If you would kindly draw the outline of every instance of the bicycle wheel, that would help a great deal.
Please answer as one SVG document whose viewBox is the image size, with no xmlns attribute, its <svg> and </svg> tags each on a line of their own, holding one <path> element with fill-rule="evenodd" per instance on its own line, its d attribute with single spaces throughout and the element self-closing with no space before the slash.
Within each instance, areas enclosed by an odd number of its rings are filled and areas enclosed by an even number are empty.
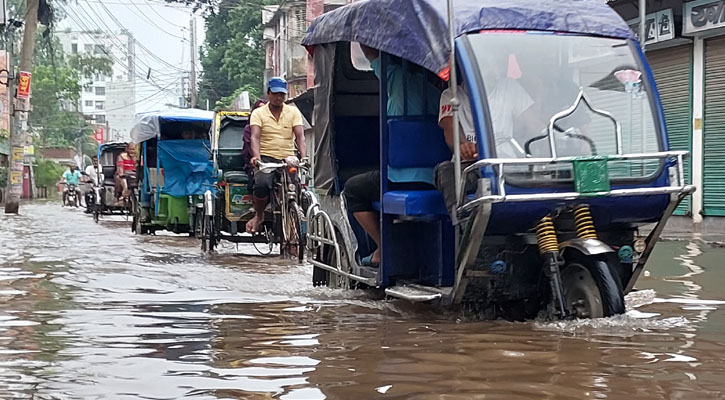
<svg viewBox="0 0 725 400">
<path fill-rule="evenodd" d="M 302 208 L 293 200 L 288 203 L 285 215 L 284 215 L 283 219 L 285 223 L 283 228 L 284 236 L 284 244 L 286 248 L 286 252 L 291 258 L 296 256 L 301 263 L 304 258 L 305 240 L 302 228 L 302 223 L 304 216 Z"/>
</svg>

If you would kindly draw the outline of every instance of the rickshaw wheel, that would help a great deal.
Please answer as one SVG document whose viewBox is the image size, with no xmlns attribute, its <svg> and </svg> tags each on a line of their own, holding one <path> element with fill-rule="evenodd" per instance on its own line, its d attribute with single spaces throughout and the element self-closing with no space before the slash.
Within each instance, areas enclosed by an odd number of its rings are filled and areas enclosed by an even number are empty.
<svg viewBox="0 0 725 400">
<path fill-rule="evenodd" d="M 623 292 L 615 265 L 605 257 L 593 256 L 586 256 L 578 253 L 573 257 L 567 260 L 566 265 L 562 272 L 562 284 L 564 292 L 564 302 L 571 316 L 578 318 L 602 318 L 624 313 L 625 309 Z"/>
<path fill-rule="evenodd" d="M 284 238 L 283 238 L 285 247 L 287 247 L 286 253 L 291 257 L 297 257 L 299 262 L 304 261 L 305 239 L 302 230 L 302 220 L 305 218 L 302 210 L 296 202 L 290 201 L 288 205 L 287 215 L 285 219 L 285 227 L 283 230 Z M 296 246 L 296 252 L 294 250 Z"/>
<path fill-rule="evenodd" d="M 211 216 L 209 216 L 204 213 L 203 218 L 203 225 L 201 233 L 201 250 L 204 252 L 213 252 L 216 245 L 216 236 L 214 222 L 214 218 Z"/>
</svg>

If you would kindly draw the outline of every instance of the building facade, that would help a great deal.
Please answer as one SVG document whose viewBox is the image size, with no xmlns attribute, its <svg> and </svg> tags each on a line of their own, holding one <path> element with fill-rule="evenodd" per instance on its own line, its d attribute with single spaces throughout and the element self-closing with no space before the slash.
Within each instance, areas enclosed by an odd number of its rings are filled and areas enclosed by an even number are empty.
<svg viewBox="0 0 725 400">
<path fill-rule="evenodd" d="M 278 6 L 268 6 L 263 9 L 262 22 L 264 27 L 263 40 L 266 54 L 264 75 L 265 83 L 270 77 L 277 76 L 285 78 L 288 84 L 290 98 L 297 97 L 313 85 L 312 63 L 305 49 L 301 44 L 302 39 L 310 23 L 315 17 L 351 2 L 351 0 L 285 0 Z"/>
<path fill-rule="evenodd" d="M 133 37 L 128 31 L 112 35 L 101 32 L 72 31 L 67 30 L 57 33 L 65 54 L 71 56 L 82 53 L 109 57 L 113 63 L 111 76 L 106 76 L 98 73 L 94 76 L 88 75 L 81 77 L 82 93 L 80 101 L 76 109 L 83 114 L 88 122 L 104 128 L 106 133 L 105 141 L 123 141 L 129 138 L 134 119 L 136 98 L 135 83 L 136 72 L 135 65 L 135 42 Z"/>
<path fill-rule="evenodd" d="M 676 214 L 689 217 L 696 227 L 709 231 L 720 230 L 725 219 L 715 218 L 725 216 L 725 112 L 725 13 L 725 0 L 648 0 L 646 4 L 645 53 L 653 72 L 661 98 L 672 149 L 691 151 L 691 157 L 686 166 L 687 179 L 698 187 L 697 192 L 680 206 Z M 637 0 L 612 0 L 610 4 L 637 32 L 639 8 Z"/>
</svg>

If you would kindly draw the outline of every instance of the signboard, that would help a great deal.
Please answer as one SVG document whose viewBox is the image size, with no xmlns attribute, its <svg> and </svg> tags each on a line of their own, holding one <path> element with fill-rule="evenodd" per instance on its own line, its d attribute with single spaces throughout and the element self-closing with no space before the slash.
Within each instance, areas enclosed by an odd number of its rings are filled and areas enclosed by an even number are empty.
<svg viewBox="0 0 725 400">
<path fill-rule="evenodd" d="M 700 0 L 692 2 L 685 3 L 683 13 L 683 34 L 691 34 L 717 28 L 725 27 L 725 0 Z"/>
<path fill-rule="evenodd" d="M 99 144 L 103 144 L 104 143 L 105 135 L 105 127 L 101 126 L 97 126 L 94 134 L 94 138 Z"/>
<path fill-rule="evenodd" d="M 645 45 L 649 45 L 669 40 L 674 39 L 675 35 L 673 12 L 671 8 L 647 15 L 645 19 L 645 34 L 646 36 Z M 635 19 L 627 22 L 638 38 L 639 35 L 639 19 Z"/>
<path fill-rule="evenodd" d="M 20 71 L 19 76 L 17 92 L 17 99 L 28 99 L 30 95 L 31 79 L 31 73 L 24 71 Z"/>
</svg>

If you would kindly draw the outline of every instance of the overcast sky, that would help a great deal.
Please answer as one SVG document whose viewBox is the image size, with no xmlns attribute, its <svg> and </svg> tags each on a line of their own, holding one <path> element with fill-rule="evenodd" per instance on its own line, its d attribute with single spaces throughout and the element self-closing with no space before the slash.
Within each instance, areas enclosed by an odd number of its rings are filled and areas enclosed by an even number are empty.
<svg viewBox="0 0 725 400">
<path fill-rule="evenodd" d="M 136 51 L 136 102 L 136 112 L 140 112 L 165 109 L 167 103 L 178 104 L 181 93 L 181 78 L 188 75 L 190 68 L 190 49 L 189 34 L 192 9 L 179 5 L 170 5 L 161 0 L 70 0 L 66 18 L 59 25 L 58 30 L 69 28 L 73 30 L 99 30 L 117 33 L 123 28 L 128 29 L 134 36 L 138 44 Z M 202 17 L 198 11 L 196 17 L 197 47 L 203 44 L 204 36 L 204 26 Z M 150 66 L 152 82 L 145 80 Z M 197 72 L 201 69 L 197 54 Z"/>
</svg>

